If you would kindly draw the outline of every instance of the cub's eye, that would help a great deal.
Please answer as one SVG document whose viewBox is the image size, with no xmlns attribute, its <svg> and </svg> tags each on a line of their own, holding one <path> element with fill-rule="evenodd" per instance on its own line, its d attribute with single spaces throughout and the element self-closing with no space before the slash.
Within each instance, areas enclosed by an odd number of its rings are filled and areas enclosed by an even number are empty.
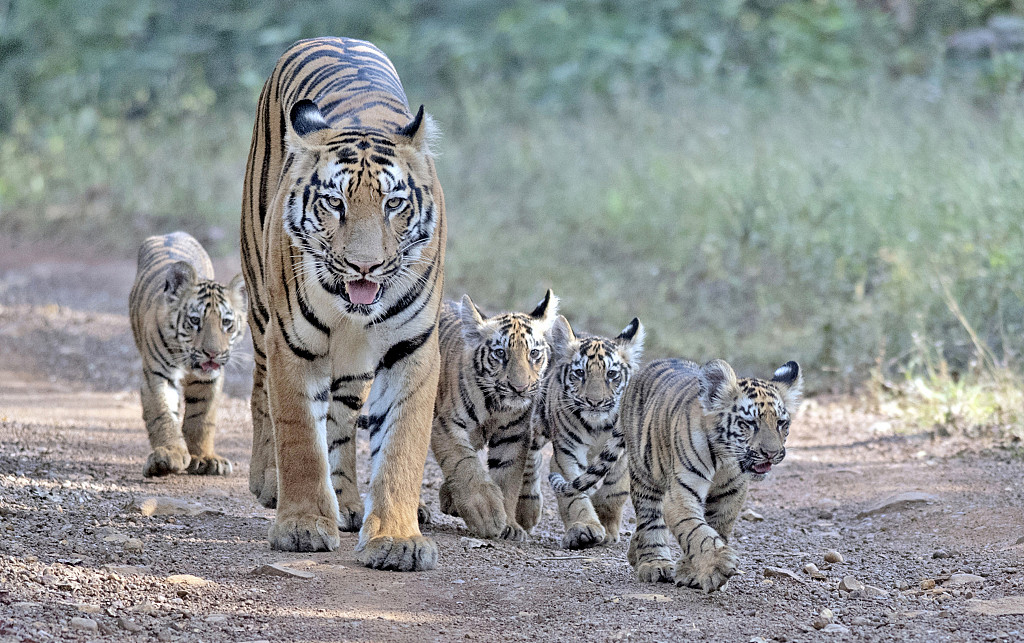
<svg viewBox="0 0 1024 643">
<path fill-rule="evenodd" d="M 390 197 L 385 203 L 385 209 L 389 212 L 396 212 L 402 210 L 405 206 L 408 201 L 402 197 Z"/>
<path fill-rule="evenodd" d="M 583 379 L 585 372 L 583 368 L 577 367 L 572 370 L 572 374 L 575 378 L 579 379 Z"/>
<path fill-rule="evenodd" d="M 505 350 L 500 348 L 493 348 L 492 351 L 493 356 L 498 359 L 504 359 L 506 355 Z"/>
<path fill-rule="evenodd" d="M 230 332 L 233 328 L 234 324 L 232 319 L 223 319 L 222 322 L 222 326 L 225 331 Z"/>
<path fill-rule="evenodd" d="M 607 379 L 612 382 L 618 381 L 620 378 L 620 372 L 617 370 L 609 370 L 607 373 Z"/>
<path fill-rule="evenodd" d="M 201 321 L 200 317 L 195 315 L 189 315 L 187 320 L 190 325 L 195 328 L 198 329 Z"/>
<path fill-rule="evenodd" d="M 542 351 L 535 348 L 530 351 L 529 355 L 530 359 L 535 361 L 540 359 L 542 355 Z"/>
<path fill-rule="evenodd" d="M 324 195 L 321 200 L 322 202 L 327 208 L 337 212 L 340 212 L 345 202 L 339 197 L 331 195 Z"/>
</svg>

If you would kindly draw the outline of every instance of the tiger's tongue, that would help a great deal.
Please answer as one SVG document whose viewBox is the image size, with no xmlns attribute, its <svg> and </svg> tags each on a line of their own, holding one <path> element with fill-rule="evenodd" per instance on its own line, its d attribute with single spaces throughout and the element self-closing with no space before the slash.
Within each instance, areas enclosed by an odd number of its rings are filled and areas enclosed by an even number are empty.
<svg viewBox="0 0 1024 643">
<path fill-rule="evenodd" d="M 373 303 L 379 290 L 379 284 L 363 279 L 347 282 L 346 287 L 349 299 L 354 303 L 367 305 Z"/>
</svg>

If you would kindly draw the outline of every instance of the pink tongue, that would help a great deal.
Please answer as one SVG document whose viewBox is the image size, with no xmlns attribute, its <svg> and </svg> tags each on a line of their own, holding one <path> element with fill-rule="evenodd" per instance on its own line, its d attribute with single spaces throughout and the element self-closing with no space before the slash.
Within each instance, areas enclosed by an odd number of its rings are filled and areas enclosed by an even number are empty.
<svg viewBox="0 0 1024 643">
<path fill-rule="evenodd" d="M 212 360 L 204 363 L 200 366 L 204 372 L 208 372 L 219 369 L 220 365 Z"/>
<path fill-rule="evenodd" d="M 354 303 L 367 305 L 373 303 L 379 289 L 379 284 L 363 279 L 347 282 L 346 286 L 349 299 Z"/>
<path fill-rule="evenodd" d="M 773 465 L 769 462 L 759 463 L 760 464 L 753 465 L 752 469 L 759 474 L 763 474 L 769 472 Z"/>
</svg>

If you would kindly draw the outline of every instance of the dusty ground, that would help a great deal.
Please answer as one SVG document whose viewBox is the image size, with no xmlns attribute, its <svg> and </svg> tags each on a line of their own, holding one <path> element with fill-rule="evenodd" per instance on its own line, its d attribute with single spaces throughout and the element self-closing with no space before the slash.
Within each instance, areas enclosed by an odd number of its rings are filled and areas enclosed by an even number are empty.
<svg viewBox="0 0 1024 643">
<path fill-rule="evenodd" d="M 232 370 L 219 428 L 219 449 L 236 464 L 229 478 L 179 476 L 153 481 L 140 476 L 147 449 L 136 388 L 139 365 L 124 312 L 134 264 L 56 249 L 16 247 L 0 239 L 0 641 L 103 640 L 219 641 L 284 640 L 335 641 L 510 640 L 790 640 L 945 641 L 1024 640 L 1024 527 L 1024 464 L 995 449 L 894 434 L 893 425 L 842 400 L 809 400 L 793 429 L 787 461 L 753 491 L 748 505 L 765 520 L 740 522 L 737 533 L 743 571 L 722 594 L 705 595 L 693 590 L 638 584 L 625 563 L 626 543 L 579 553 L 559 549 L 561 529 L 548 496 L 543 519 L 530 543 L 473 547 L 460 521 L 443 516 L 425 531 L 440 542 L 439 570 L 409 575 L 361 568 L 353 559 L 354 534 L 345 534 L 338 552 L 291 555 L 269 550 L 265 536 L 273 514 L 254 503 L 246 489 L 249 436 L 245 357 Z M 193 502 L 192 514 L 145 516 L 139 507 L 152 496 Z M 253 574 L 254 568 L 281 561 L 312 578 L 288 578 Z M 423 496 L 436 512 L 439 470 L 430 462 Z M 813 621 L 830 608 L 833 625 L 818 632 Z M 817 581 L 801 571 L 808 562 L 818 565 L 826 579 Z M 868 586 L 849 592 L 839 588 L 847 575 Z M 845 562 L 829 565 L 822 557 L 829 548 L 841 553 Z M 764 577 L 768 566 L 791 571 L 795 577 Z M 220 279 L 230 278 L 230 262 L 217 267 Z M 887 498 L 917 492 L 886 508 Z M 366 444 L 359 451 L 365 472 Z"/>
</svg>

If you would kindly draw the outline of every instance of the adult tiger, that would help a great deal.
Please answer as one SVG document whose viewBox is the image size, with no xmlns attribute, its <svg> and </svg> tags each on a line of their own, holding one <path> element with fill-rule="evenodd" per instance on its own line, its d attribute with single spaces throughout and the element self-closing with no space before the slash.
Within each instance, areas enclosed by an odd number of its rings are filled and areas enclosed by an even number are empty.
<svg viewBox="0 0 1024 643">
<path fill-rule="evenodd" d="M 145 477 L 168 475 L 186 470 L 191 474 L 228 475 L 232 470 L 231 462 L 216 453 L 214 446 L 217 404 L 223 388 L 223 372 L 233 349 L 244 336 L 247 299 L 242 275 L 236 275 L 226 287 L 215 281 L 212 263 L 199 242 L 183 231 L 146 238 L 138 253 L 137 273 L 129 298 L 129 313 L 134 340 L 142 358 L 143 371 L 141 400 L 151 451 L 143 470 Z M 180 412 L 184 398 L 184 416 Z"/>
<path fill-rule="evenodd" d="M 420 571 L 436 566 L 437 545 L 421 535 L 417 521 L 419 492 L 429 441 L 439 368 L 437 328 L 442 292 L 446 229 L 443 198 L 429 145 L 434 129 L 423 108 L 413 117 L 396 71 L 386 56 L 370 43 L 346 38 L 317 38 L 297 42 L 283 54 L 261 93 L 245 179 L 241 225 L 242 264 L 252 300 L 250 318 L 256 359 L 252 399 L 253 432 L 250 489 L 265 506 L 277 506 L 276 520 L 268 532 L 272 548 L 294 551 L 334 550 L 340 545 L 339 530 L 359 531 L 358 560 L 373 568 Z M 365 403 L 371 448 L 370 484 L 364 508 L 356 485 L 355 423 Z"/>
</svg>

